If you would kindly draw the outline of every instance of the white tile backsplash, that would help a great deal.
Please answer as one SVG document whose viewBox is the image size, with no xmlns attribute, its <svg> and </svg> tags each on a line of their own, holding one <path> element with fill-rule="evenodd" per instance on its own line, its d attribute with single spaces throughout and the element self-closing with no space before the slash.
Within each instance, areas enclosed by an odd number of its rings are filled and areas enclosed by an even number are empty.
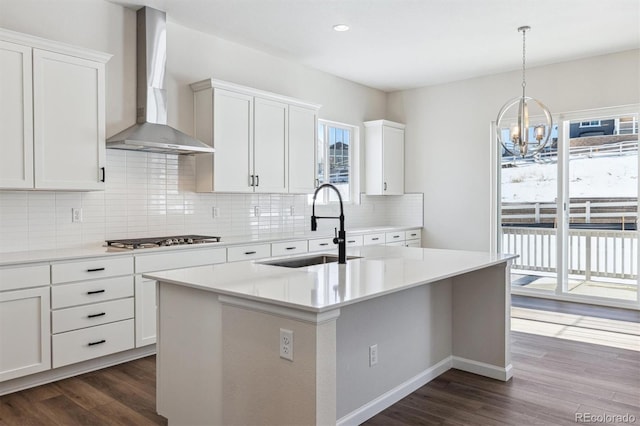
<svg viewBox="0 0 640 426">
<path fill-rule="evenodd" d="M 310 227 L 311 206 L 307 194 L 253 194 L 195 193 L 195 157 L 114 150 L 107 150 L 107 179 L 105 192 L 0 191 L 0 252 L 77 247 L 101 243 L 106 239 L 145 237 L 193 233 L 226 237 L 233 236 L 267 236 L 273 234 L 306 232 Z M 346 229 L 373 226 L 423 226 L 423 194 L 407 194 L 403 196 L 361 196 L 360 204 L 345 204 Z M 316 206 L 316 213 L 331 216 L 340 214 L 338 205 Z M 331 220 L 319 220 L 319 230 L 333 230 L 339 222 Z M 82 223 L 72 223 L 72 208 L 81 208 L 83 215 Z M 215 206 L 218 214 L 215 218 L 212 211 Z M 259 208 L 259 215 L 255 216 L 255 207 Z"/>
</svg>

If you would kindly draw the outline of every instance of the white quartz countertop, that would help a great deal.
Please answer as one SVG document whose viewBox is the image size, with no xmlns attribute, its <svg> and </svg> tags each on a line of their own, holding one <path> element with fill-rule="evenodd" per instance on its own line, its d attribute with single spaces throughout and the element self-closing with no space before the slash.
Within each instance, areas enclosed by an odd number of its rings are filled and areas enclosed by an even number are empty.
<svg viewBox="0 0 640 426">
<path fill-rule="evenodd" d="M 223 237 L 222 242 L 193 245 L 186 245 L 134 250 L 111 248 L 102 244 L 73 248 L 24 251 L 0 253 L 0 266 L 59 261 L 114 255 L 137 255 L 159 253 L 163 251 L 221 247 L 258 243 L 269 243 L 277 241 L 287 241 L 303 239 L 326 238 L 334 235 L 329 231 L 323 231 L 313 232 L 309 231 L 302 233 L 290 233 Z M 381 226 L 348 230 L 346 235 L 357 235 L 378 232 L 389 232 L 415 229 L 420 228 L 415 226 Z"/>
<path fill-rule="evenodd" d="M 362 258 L 349 260 L 346 265 L 331 263 L 299 268 L 290 268 L 261 264 L 266 260 L 240 262 L 181 269 L 145 274 L 148 278 L 198 289 L 317 313 L 326 311 L 416 286 L 426 284 L 505 262 L 517 256 L 484 252 L 380 246 L 348 248 L 347 255 Z M 308 254 L 290 258 L 312 256 Z"/>
</svg>

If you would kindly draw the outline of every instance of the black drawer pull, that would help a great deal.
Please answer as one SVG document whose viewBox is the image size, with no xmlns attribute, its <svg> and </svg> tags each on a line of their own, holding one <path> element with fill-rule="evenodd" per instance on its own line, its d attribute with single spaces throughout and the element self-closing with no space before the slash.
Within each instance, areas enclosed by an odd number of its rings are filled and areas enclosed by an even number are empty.
<svg viewBox="0 0 640 426">
<path fill-rule="evenodd" d="M 87 272 L 94 272 L 103 271 L 106 269 L 103 267 L 101 268 L 87 269 Z"/>
<path fill-rule="evenodd" d="M 394 235 L 393 238 L 398 238 L 401 236 L 398 235 Z"/>
<path fill-rule="evenodd" d="M 92 342 L 88 343 L 88 346 L 92 346 L 104 343 L 107 341 L 104 339 L 102 339 L 102 340 L 94 342 Z"/>
<path fill-rule="evenodd" d="M 87 294 L 90 295 L 102 293 L 106 292 L 105 291 L 103 288 L 102 290 L 88 291 Z"/>
<path fill-rule="evenodd" d="M 256 254 L 256 251 L 248 251 L 243 253 L 246 255 L 249 255 Z"/>
<path fill-rule="evenodd" d="M 350 243 L 354 243 L 357 241 L 353 240 L 349 240 L 346 242 Z"/>
<path fill-rule="evenodd" d="M 413 233 L 414 234 L 410 234 L 410 236 L 417 236 L 417 234 Z"/>
<path fill-rule="evenodd" d="M 104 316 L 107 314 L 104 312 L 96 314 L 91 314 L 86 317 L 88 318 L 92 318 Z"/>
<path fill-rule="evenodd" d="M 319 246 L 327 246 L 330 244 L 326 243 L 320 243 Z"/>
<path fill-rule="evenodd" d="M 286 247 L 286 250 L 293 250 L 297 248 L 298 247 Z"/>
<path fill-rule="evenodd" d="M 377 237 L 374 238 L 372 238 L 372 241 L 376 241 L 380 239 Z"/>
</svg>

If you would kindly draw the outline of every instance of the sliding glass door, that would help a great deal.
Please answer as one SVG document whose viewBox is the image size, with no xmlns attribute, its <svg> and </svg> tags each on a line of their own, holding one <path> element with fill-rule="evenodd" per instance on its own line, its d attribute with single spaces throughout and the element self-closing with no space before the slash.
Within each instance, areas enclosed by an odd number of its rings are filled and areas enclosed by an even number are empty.
<svg viewBox="0 0 640 426">
<path fill-rule="evenodd" d="M 638 156 L 638 119 L 637 108 L 617 108 L 569 114 L 559 118 L 552 134 L 553 142 L 540 154 L 528 159 L 500 156 L 499 180 L 498 250 L 519 255 L 512 268 L 512 293 L 526 294 L 623 306 L 639 306 L 638 275 L 638 178 L 640 167 Z"/>
</svg>

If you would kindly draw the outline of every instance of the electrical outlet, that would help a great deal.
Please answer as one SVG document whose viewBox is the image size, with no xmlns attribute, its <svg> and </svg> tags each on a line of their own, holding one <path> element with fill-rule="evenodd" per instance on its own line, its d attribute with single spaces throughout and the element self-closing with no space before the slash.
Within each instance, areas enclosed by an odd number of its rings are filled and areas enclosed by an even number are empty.
<svg viewBox="0 0 640 426">
<path fill-rule="evenodd" d="M 260 210 L 259 206 L 254 206 L 254 217 L 259 217 L 260 215 Z"/>
<path fill-rule="evenodd" d="M 82 222 L 83 220 L 82 209 L 80 208 L 72 208 L 72 222 Z"/>
<path fill-rule="evenodd" d="M 219 217 L 220 213 L 220 209 L 217 207 L 213 206 L 212 209 L 212 218 L 216 218 Z"/>
<path fill-rule="evenodd" d="M 377 364 L 378 362 L 378 349 L 377 344 L 376 344 L 369 346 L 369 366 L 371 367 Z"/>
<path fill-rule="evenodd" d="M 279 345 L 280 347 L 280 357 L 288 360 L 293 361 L 293 331 L 281 328 L 280 331 Z"/>
</svg>

